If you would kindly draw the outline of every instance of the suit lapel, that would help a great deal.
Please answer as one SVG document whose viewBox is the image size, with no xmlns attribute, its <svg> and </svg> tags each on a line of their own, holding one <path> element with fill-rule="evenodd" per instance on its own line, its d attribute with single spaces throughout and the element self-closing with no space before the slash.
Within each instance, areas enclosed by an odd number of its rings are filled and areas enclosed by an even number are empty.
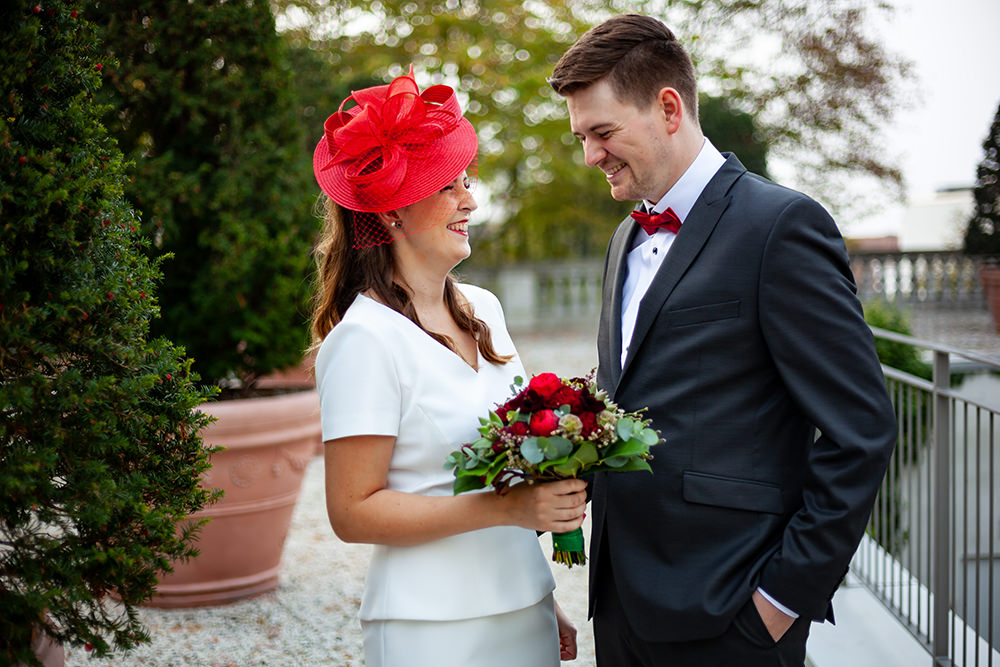
<svg viewBox="0 0 1000 667">
<path fill-rule="evenodd" d="M 628 217 L 621 223 L 612 240 L 608 253 L 608 264 L 604 279 L 611 284 L 605 287 L 605 294 L 610 289 L 610 308 L 608 298 L 603 299 L 606 306 L 602 311 L 600 326 L 600 334 L 601 356 L 606 358 L 611 380 L 607 387 L 609 390 L 617 386 L 622 370 L 620 361 L 622 348 L 621 325 L 622 293 L 627 271 L 627 260 L 628 250 L 638 225 L 632 218 Z"/>
<path fill-rule="evenodd" d="M 639 306 L 635 327 L 630 345 L 630 352 L 618 378 L 618 382 L 628 370 L 643 340 L 664 303 L 707 241 L 731 201 L 727 193 L 732 185 L 746 170 L 736 157 L 730 154 L 725 163 L 710 181 L 690 212 L 649 287 Z M 619 355 L 621 350 L 620 317 L 620 308 L 619 304 L 618 323 Z M 616 295 L 620 305 L 621 297 L 619 284 Z"/>
</svg>

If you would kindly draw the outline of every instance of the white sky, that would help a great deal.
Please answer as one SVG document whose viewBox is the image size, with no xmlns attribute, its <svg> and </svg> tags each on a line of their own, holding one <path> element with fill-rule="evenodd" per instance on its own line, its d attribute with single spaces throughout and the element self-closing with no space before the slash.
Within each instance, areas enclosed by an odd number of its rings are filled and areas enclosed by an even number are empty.
<svg viewBox="0 0 1000 667">
<path fill-rule="evenodd" d="M 900 153 L 910 201 L 920 201 L 941 188 L 974 185 L 976 168 L 983 156 L 982 145 L 1000 101 L 1000 0 L 949 0 L 942 2 L 927 0 L 895 0 L 897 11 L 891 25 L 879 31 L 887 46 L 912 60 L 920 98 L 911 109 L 900 112 L 887 134 L 890 149 Z M 849 228 L 851 236 L 875 236 L 898 231 L 903 211 L 898 207 L 884 211 L 874 219 L 859 222 Z"/>
</svg>

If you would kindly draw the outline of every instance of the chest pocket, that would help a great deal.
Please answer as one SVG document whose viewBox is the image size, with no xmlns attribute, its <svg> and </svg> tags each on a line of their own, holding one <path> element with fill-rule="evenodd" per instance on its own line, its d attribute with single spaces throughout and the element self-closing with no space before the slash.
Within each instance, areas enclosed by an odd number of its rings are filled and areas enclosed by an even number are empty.
<svg viewBox="0 0 1000 667">
<path fill-rule="evenodd" d="M 679 327 L 737 318 L 740 312 L 740 300 L 734 300 L 718 303 L 686 308 L 668 310 L 668 322 L 671 327 Z"/>
</svg>

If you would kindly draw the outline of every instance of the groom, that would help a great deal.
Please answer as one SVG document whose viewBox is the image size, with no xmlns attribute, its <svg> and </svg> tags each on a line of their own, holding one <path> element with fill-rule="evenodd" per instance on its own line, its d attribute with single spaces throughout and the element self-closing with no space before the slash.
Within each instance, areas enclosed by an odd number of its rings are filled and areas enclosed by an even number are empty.
<svg viewBox="0 0 1000 667">
<path fill-rule="evenodd" d="M 651 17 L 630 15 L 613 18 L 587 32 L 562 56 L 549 82 L 567 102 L 572 132 L 582 143 L 586 163 L 605 172 L 614 199 L 642 202 L 613 233 L 606 259 L 599 337 L 599 383 L 625 411 L 644 407 L 666 441 L 654 453 L 654 474 L 597 475 L 593 482 L 590 582 L 597 658 L 599 667 L 803 665 L 810 622 L 834 619 L 830 601 L 860 540 L 896 437 L 895 419 L 869 329 L 863 320 L 843 241 L 833 219 L 814 200 L 748 172 L 734 155 L 721 155 L 701 133 L 697 112 L 697 86 L 690 57 L 668 28 Z"/>
</svg>

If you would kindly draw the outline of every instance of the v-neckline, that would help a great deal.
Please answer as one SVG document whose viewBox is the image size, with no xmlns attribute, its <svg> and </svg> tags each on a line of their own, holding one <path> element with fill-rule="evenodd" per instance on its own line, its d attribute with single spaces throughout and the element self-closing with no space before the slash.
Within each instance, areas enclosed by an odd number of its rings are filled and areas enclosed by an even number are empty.
<svg viewBox="0 0 1000 667">
<path fill-rule="evenodd" d="M 466 360 L 464 356 L 435 339 L 425 330 L 401 313 L 381 302 L 360 292 L 359 291 L 358 295 L 401 318 L 429 341 L 459 361 L 462 365 L 478 375 L 481 364 L 481 355 L 477 343 L 476 348 L 476 358 L 477 366 L 473 366 Z M 475 310 L 474 306 L 469 302 L 473 309 L 473 314 Z"/>
</svg>

